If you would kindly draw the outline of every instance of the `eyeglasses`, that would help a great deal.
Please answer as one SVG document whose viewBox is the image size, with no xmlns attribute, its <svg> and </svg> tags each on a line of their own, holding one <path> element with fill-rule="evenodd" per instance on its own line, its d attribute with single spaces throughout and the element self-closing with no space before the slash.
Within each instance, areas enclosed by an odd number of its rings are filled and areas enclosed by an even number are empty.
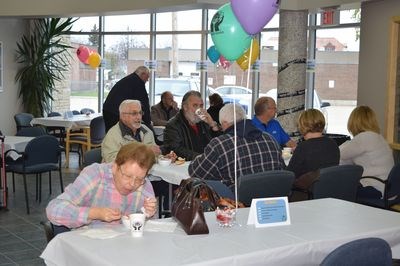
<svg viewBox="0 0 400 266">
<path fill-rule="evenodd" d="M 124 173 L 123 172 L 120 166 L 118 167 L 123 178 L 127 181 L 134 184 L 135 186 L 139 187 L 145 184 L 146 183 L 146 179 L 144 178 L 136 178 L 138 177 L 128 175 Z"/>
<path fill-rule="evenodd" d="M 123 114 L 134 116 L 136 116 L 141 115 L 141 117 L 144 113 L 144 111 L 140 111 L 138 112 L 123 112 Z"/>
</svg>

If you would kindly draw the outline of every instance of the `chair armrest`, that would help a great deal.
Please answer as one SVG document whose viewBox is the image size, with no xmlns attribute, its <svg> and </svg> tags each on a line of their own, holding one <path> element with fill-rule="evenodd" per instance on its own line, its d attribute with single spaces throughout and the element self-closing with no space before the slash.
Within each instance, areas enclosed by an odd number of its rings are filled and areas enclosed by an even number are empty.
<svg viewBox="0 0 400 266">
<path fill-rule="evenodd" d="M 4 155 L 4 157 L 8 157 L 7 156 L 10 152 L 14 152 L 20 155 L 24 155 L 24 152 L 20 152 L 14 149 L 9 149 L 11 150 L 7 150 Z"/>
<path fill-rule="evenodd" d="M 387 180 L 383 180 L 377 177 L 373 176 L 362 176 L 364 177 L 360 178 L 360 181 L 364 179 L 372 179 L 380 182 L 384 184 L 388 183 L 387 182 Z"/>
</svg>

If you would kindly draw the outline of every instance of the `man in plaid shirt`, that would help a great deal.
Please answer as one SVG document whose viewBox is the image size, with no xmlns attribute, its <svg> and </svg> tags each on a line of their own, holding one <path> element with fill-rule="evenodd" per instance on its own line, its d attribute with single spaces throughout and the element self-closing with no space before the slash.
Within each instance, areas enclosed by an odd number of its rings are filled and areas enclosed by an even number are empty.
<svg viewBox="0 0 400 266">
<path fill-rule="evenodd" d="M 149 170 L 155 162 L 155 155 L 151 148 L 144 144 L 138 142 L 134 142 L 121 147 L 114 162 L 101 164 L 93 164 L 82 170 L 82 171 L 73 183 L 66 187 L 65 192 L 49 202 L 46 211 L 48 219 L 55 225 L 62 225 L 69 228 L 75 228 L 90 224 L 92 226 L 103 226 L 110 223 L 119 223 L 122 215 L 128 215 L 136 212 L 140 212 L 143 207 L 148 217 L 153 216 L 156 211 L 156 201 L 151 183 L 145 178 Z"/>
<path fill-rule="evenodd" d="M 284 169 L 284 162 L 282 158 L 280 146 L 270 134 L 261 131 L 252 124 L 251 120 L 247 119 L 245 112 L 239 104 L 228 104 L 221 109 L 219 115 L 221 124 L 224 134 L 220 136 L 213 138 L 205 148 L 204 153 L 196 157 L 189 166 L 189 176 L 207 179 L 219 180 L 228 186 L 234 185 L 234 164 L 235 160 L 234 155 L 235 151 L 234 140 L 234 109 L 236 114 L 237 156 L 237 177 L 249 174 L 272 170 L 279 170 Z"/>
</svg>

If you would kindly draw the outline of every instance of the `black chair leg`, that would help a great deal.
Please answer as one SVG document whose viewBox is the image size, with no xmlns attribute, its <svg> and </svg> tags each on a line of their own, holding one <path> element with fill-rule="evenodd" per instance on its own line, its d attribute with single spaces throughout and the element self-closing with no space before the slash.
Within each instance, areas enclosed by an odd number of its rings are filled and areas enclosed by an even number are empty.
<svg viewBox="0 0 400 266">
<path fill-rule="evenodd" d="M 35 200 L 38 201 L 38 182 L 39 182 L 38 178 L 38 174 L 35 174 L 36 179 L 36 183 L 35 192 L 36 193 Z"/>
<path fill-rule="evenodd" d="M 60 183 L 61 189 L 61 193 L 65 192 L 64 191 L 63 181 L 61 167 L 60 167 L 59 171 Z"/>
<path fill-rule="evenodd" d="M 26 204 L 27 214 L 30 214 L 29 205 L 28 199 L 27 184 L 26 179 L 26 175 L 24 172 L 23 177 L 24 188 L 25 194 L 25 198 Z"/>
<path fill-rule="evenodd" d="M 39 177 L 39 203 L 41 203 L 42 188 L 42 175 L 40 172 Z"/>
<path fill-rule="evenodd" d="M 50 196 L 52 194 L 52 190 L 51 175 L 51 171 L 49 171 L 49 192 Z"/>
</svg>

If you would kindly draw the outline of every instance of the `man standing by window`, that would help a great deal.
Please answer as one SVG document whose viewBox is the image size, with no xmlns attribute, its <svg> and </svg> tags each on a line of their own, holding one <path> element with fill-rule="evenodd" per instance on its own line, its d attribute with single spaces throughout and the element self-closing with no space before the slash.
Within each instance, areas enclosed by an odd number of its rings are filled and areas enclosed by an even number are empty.
<svg viewBox="0 0 400 266">
<path fill-rule="evenodd" d="M 105 123 L 106 128 L 106 132 L 119 121 L 119 107 L 122 101 L 129 99 L 134 99 L 140 101 L 142 106 L 143 114 L 142 118 L 144 123 L 150 128 L 152 128 L 151 124 L 149 98 L 146 90 L 145 85 L 149 78 L 149 69 L 144 66 L 139 66 L 134 72 L 118 81 L 112 88 L 105 101 L 103 105 L 103 116 Z"/>
</svg>

